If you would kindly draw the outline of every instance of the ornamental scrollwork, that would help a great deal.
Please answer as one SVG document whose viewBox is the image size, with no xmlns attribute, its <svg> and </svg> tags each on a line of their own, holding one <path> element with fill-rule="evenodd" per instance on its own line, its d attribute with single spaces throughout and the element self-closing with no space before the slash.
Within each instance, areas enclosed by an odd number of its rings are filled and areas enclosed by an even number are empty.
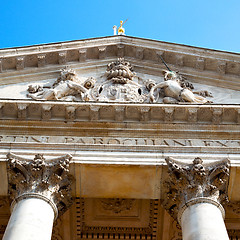
<svg viewBox="0 0 240 240">
<path fill-rule="evenodd" d="M 62 227 L 62 222 L 60 218 L 58 218 L 55 222 L 53 228 L 52 236 L 51 240 L 63 240 L 63 239 L 61 235 L 61 231 L 63 226 Z"/>
</svg>

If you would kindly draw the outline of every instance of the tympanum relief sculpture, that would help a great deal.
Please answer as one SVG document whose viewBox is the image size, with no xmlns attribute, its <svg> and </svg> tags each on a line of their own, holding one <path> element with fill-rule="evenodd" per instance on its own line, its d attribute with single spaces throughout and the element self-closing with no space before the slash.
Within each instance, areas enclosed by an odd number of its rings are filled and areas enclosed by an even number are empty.
<svg viewBox="0 0 240 240">
<path fill-rule="evenodd" d="M 93 87 L 96 80 L 97 79 L 91 78 L 91 77 L 84 81 L 81 81 L 81 80 L 75 72 L 75 71 L 71 69 L 66 68 L 61 70 L 60 76 L 58 78 L 50 88 L 39 86 L 28 85 L 28 92 L 29 92 L 28 96 L 36 100 L 55 100 L 78 101 L 88 101 L 90 100 L 89 96 L 89 92 L 92 87 Z"/>
<path fill-rule="evenodd" d="M 203 104 L 209 102 L 205 97 L 206 96 L 211 97 L 212 95 L 206 91 L 198 92 L 193 92 L 192 89 L 194 89 L 193 85 L 187 81 L 180 75 L 175 72 L 171 71 L 163 71 L 164 78 L 164 82 L 161 82 L 151 87 L 150 94 L 150 100 L 155 103 L 158 99 L 160 95 L 160 93 L 157 94 L 157 97 L 154 95 L 155 91 L 159 89 L 162 90 L 162 95 L 164 104 L 165 103 L 170 103 L 187 102 Z M 205 96 L 200 96 L 200 95 L 204 95 Z"/>
<path fill-rule="evenodd" d="M 147 103 L 173 103 L 186 102 L 202 104 L 211 102 L 205 97 L 212 97 L 209 92 L 205 91 L 193 92 L 194 86 L 181 75 L 173 71 L 163 71 L 164 81 L 162 81 L 162 76 L 159 77 L 159 82 L 151 79 L 144 79 L 140 77 L 135 73 L 131 64 L 122 58 L 118 58 L 118 60 L 107 65 L 107 69 L 104 75 L 99 79 L 92 77 L 84 78 L 80 76 L 73 70 L 68 68 L 62 69 L 58 78 L 52 85 L 47 87 L 35 85 L 28 86 L 28 97 L 37 100 L 51 100 L 74 101 L 80 101 L 84 102 L 89 101 L 112 102 L 124 102 Z"/>
</svg>

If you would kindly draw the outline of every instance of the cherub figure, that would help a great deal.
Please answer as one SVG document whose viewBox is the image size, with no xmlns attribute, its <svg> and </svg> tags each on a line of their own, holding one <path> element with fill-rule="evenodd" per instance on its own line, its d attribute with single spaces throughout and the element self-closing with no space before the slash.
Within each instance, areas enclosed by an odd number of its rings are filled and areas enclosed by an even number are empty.
<svg viewBox="0 0 240 240">
<path fill-rule="evenodd" d="M 50 89 L 45 89 L 43 88 L 34 92 L 33 93 L 34 86 L 30 85 L 28 89 L 29 93 L 28 96 L 36 100 L 69 100 L 69 101 L 78 99 L 85 100 L 85 101 L 89 100 L 89 89 L 93 88 L 94 85 L 96 80 L 95 78 L 89 78 L 85 81 L 81 81 L 78 77 L 76 73 L 71 69 L 62 69 L 60 76 L 55 82 Z"/>
<path fill-rule="evenodd" d="M 187 102 L 203 104 L 208 102 L 208 101 L 205 97 L 195 95 L 190 89 L 186 87 L 182 87 L 182 83 L 179 76 L 176 72 L 170 71 L 163 71 L 164 79 L 165 81 L 158 84 L 157 84 L 151 88 L 150 93 L 150 99 L 152 102 L 156 102 L 157 100 L 154 95 L 155 90 L 160 89 L 158 88 L 163 89 L 164 93 L 163 103 L 170 103 Z"/>
</svg>

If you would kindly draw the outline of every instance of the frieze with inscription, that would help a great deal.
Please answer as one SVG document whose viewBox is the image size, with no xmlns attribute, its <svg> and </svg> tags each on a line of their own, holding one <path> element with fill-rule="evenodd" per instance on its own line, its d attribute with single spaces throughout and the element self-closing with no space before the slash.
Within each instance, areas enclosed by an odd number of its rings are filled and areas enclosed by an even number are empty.
<svg viewBox="0 0 240 240">
<path fill-rule="evenodd" d="M 219 140 L 197 139 L 178 139 L 156 138 L 119 138 L 113 137 L 115 138 L 107 137 L 87 137 L 65 136 L 48 136 L 18 135 L 0 135 L 0 143 L 37 143 L 46 144 L 53 143 L 66 144 L 89 145 L 109 145 L 132 146 L 155 146 L 178 147 L 226 147 L 224 148 L 233 147 L 240 147 L 240 140 Z"/>
</svg>

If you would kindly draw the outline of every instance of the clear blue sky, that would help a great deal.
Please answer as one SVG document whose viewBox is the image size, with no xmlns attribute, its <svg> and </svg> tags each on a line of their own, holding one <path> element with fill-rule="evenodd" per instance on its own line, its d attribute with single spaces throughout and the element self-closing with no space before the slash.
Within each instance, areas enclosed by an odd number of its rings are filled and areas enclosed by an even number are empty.
<svg viewBox="0 0 240 240">
<path fill-rule="evenodd" d="M 126 30 L 126 35 L 195 46 L 228 51 L 240 52 L 240 0 L 204 0 L 200 1 L 194 0 L 124 0 L 120 1 L 100 0 L 34 0 L 1 0 L 0 5 L 0 48 L 12 47 L 82 39 L 113 35 L 112 25 L 119 25 L 119 20 L 129 19 L 124 26 Z"/>
</svg>

